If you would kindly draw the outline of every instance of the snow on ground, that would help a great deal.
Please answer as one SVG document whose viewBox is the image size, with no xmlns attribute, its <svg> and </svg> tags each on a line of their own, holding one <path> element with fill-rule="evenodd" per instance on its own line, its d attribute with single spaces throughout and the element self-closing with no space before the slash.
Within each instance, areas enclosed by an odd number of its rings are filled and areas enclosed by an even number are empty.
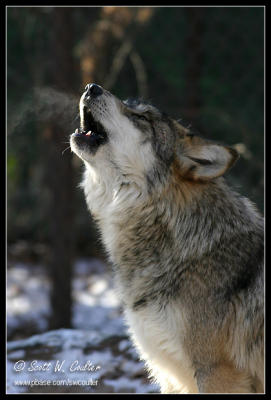
<svg viewBox="0 0 271 400">
<path fill-rule="evenodd" d="M 98 259 L 80 260 L 75 263 L 73 285 L 74 306 L 73 311 L 73 323 L 74 329 L 64 329 L 46 332 L 47 328 L 47 319 L 50 313 L 49 296 L 50 285 L 43 267 L 17 263 L 9 267 L 7 281 L 7 336 L 12 339 L 7 345 L 7 393 L 76 393 L 80 392 L 99 393 L 155 393 L 159 392 L 157 385 L 151 383 L 146 374 L 143 363 L 138 360 L 137 354 L 128 338 L 126 326 L 124 325 L 118 300 L 115 295 L 111 276 L 107 271 L 106 266 Z"/>
<path fill-rule="evenodd" d="M 126 336 L 114 336 L 102 337 L 96 333 L 88 331 L 62 329 L 32 336 L 30 338 L 9 342 L 7 346 L 7 393 L 62 393 L 66 392 L 111 393 L 154 393 L 158 391 L 157 386 L 150 383 L 146 376 L 143 363 L 139 362 L 136 354 Z M 121 344 L 125 340 L 125 347 Z"/>
</svg>

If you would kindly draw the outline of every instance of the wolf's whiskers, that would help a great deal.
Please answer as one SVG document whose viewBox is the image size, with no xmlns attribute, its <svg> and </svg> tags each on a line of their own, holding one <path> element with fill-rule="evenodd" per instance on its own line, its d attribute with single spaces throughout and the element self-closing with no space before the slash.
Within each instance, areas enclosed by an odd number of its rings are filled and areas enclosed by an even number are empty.
<svg viewBox="0 0 271 400">
<path fill-rule="evenodd" d="M 72 147 L 68 146 L 67 148 L 62 151 L 62 157 L 64 153 L 67 149 L 71 148 Z"/>
</svg>

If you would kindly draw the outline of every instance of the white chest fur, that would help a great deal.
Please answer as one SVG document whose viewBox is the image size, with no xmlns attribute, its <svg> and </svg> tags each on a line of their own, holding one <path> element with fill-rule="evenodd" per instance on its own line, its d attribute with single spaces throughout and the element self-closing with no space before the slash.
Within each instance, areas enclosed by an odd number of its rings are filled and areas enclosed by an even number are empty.
<svg viewBox="0 0 271 400">
<path fill-rule="evenodd" d="M 158 382 L 161 386 L 162 392 L 191 393 L 198 393 L 198 389 L 194 376 L 194 371 L 188 358 L 183 345 L 183 339 L 186 332 L 186 317 L 184 312 L 175 304 L 170 304 L 161 310 L 158 306 L 148 306 L 138 311 L 125 310 L 125 315 L 132 339 L 139 352 L 140 356 L 145 362 L 152 375 Z"/>
</svg>

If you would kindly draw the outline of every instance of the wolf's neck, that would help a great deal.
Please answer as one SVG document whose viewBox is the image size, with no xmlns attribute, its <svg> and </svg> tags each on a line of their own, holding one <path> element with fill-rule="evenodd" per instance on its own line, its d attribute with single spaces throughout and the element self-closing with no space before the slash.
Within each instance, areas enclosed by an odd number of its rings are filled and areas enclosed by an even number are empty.
<svg viewBox="0 0 271 400">
<path fill-rule="evenodd" d="M 204 254 L 209 253 L 212 249 L 221 239 L 224 234 L 229 230 L 234 234 L 240 232 L 244 233 L 252 229 L 252 224 L 259 224 L 260 219 L 250 202 L 246 199 L 242 199 L 228 188 L 222 180 L 204 189 L 196 194 L 192 192 L 192 187 L 176 187 L 176 185 L 168 186 L 163 192 L 151 194 L 140 190 L 136 183 L 125 184 L 117 175 L 112 175 L 110 180 L 104 180 L 93 171 L 87 170 L 82 185 L 84 189 L 88 206 L 99 226 L 106 249 L 114 263 L 135 264 L 139 258 L 131 253 L 131 249 L 145 255 L 141 263 L 142 268 L 151 259 L 156 256 L 157 262 L 162 258 L 171 258 L 171 253 L 175 253 L 179 261 L 184 261 L 191 256 L 199 258 Z"/>
<path fill-rule="evenodd" d="M 96 169 L 89 166 L 87 166 L 84 173 L 82 183 L 79 185 L 83 188 L 88 208 L 97 221 L 110 220 L 112 216 L 125 213 L 126 208 L 134 208 L 136 204 L 142 204 L 147 195 L 147 191 L 144 192 L 140 187 L 143 186 L 135 179 L 131 180 L 128 175 L 124 176 L 120 174 L 118 170 L 113 168 L 106 168 L 102 171 Z"/>
<path fill-rule="evenodd" d="M 101 231 L 104 244 L 112 262 L 116 264 L 124 262 L 128 263 L 127 257 L 131 258 L 129 262 L 134 264 L 138 261 L 136 257 L 131 256 L 131 249 L 135 249 L 146 255 L 146 260 L 152 260 L 154 251 L 156 259 L 160 257 L 162 251 L 170 253 L 173 249 L 176 245 L 175 253 L 180 257 L 186 257 L 188 247 L 185 243 L 190 240 L 196 241 L 200 230 L 196 224 L 197 202 L 189 197 L 187 187 L 183 191 L 168 187 L 159 192 L 149 193 L 147 189 L 143 190 L 134 182 L 127 183 L 120 179 L 118 174 L 111 174 L 110 179 L 104 174 L 98 174 L 94 169 L 88 168 L 85 172 L 83 181 L 81 185 L 84 189 L 87 204 L 90 211 L 96 220 Z M 204 250 L 202 245 L 196 247 L 200 253 Z M 191 229 L 191 214 L 193 219 Z M 141 266 L 144 267 L 144 261 Z"/>
</svg>

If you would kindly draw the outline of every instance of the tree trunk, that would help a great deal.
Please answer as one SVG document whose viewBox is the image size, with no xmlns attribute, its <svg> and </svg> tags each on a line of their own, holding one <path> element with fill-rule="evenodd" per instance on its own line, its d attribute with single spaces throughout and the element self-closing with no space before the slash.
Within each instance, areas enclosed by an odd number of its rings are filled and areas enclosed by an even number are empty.
<svg viewBox="0 0 271 400">
<path fill-rule="evenodd" d="M 54 118 L 49 123 L 46 129 L 45 134 L 48 145 L 47 185 L 51 196 L 51 213 L 50 218 L 51 240 L 51 257 L 49 265 L 52 285 L 51 294 L 51 312 L 50 329 L 67 328 L 71 326 L 72 306 L 72 293 L 71 289 L 72 273 L 72 269 L 74 258 L 73 233 L 73 193 L 74 189 L 73 184 L 73 173 L 71 161 L 71 154 L 67 151 L 63 156 L 62 153 L 67 140 L 70 127 L 66 126 L 63 121 Z M 72 8 L 54 7 L 51 12 L 51 54 L 49 76 L 50 80 L 49 85 L 62 92 L 67 94 L 72 92 L 74 83 L 74 62 L 72 54 L 72 45 L 73 41 L 72 32 L 72 22 L 71 18 Z"/>
</svg>

